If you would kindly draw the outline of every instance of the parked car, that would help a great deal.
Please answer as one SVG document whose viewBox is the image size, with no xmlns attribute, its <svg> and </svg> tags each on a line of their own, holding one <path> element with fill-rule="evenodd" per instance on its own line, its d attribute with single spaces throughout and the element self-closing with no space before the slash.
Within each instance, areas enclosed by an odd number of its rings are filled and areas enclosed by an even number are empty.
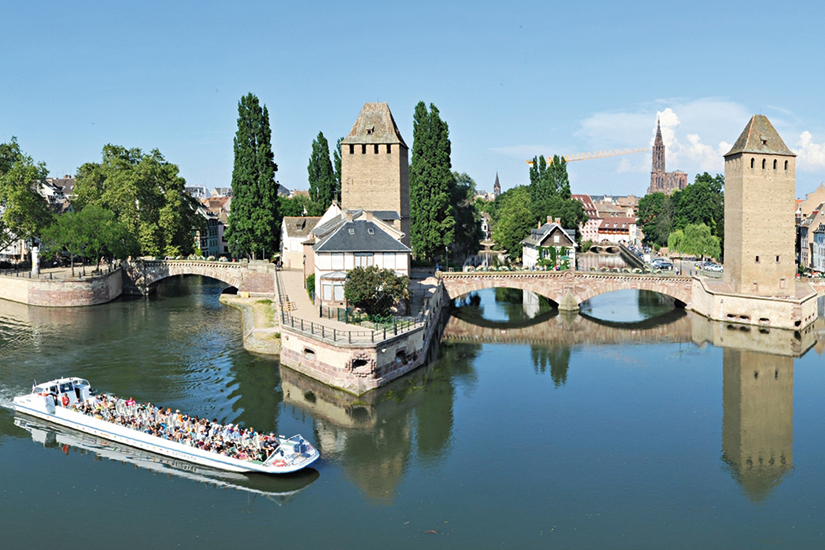
<svg viewBox="0 0 825 550">
<path fill-rule="evenodd" d="M 703 268 L 707 271 L 714 272 L 723 272 L 723 266 L 719 264 L 713 263 L 708 262 L 708 264 Z"/>
</svg>

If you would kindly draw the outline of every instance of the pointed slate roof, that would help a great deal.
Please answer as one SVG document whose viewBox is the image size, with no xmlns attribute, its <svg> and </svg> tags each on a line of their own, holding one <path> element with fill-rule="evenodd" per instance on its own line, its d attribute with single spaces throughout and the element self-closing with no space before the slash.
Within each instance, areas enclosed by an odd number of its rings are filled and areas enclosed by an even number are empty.
<svg viewBox="0 0 825 550">
<path fill-rule="evenodd" d="M 775 155 L 792 156 L 797 156 L 786 145 L 766 116 L 762 115 L 754 115 L 745 128 L 729 152 L 724 155 L 724 158 L 735 154 L 746 153 L 771 154 Z"/>
<path fill-rule="evenodd" d="M 387 103 L 381 102 L 379 103 L 366 103 L 363 108 L 349 134 L 341 143 L 348 144 L 392 144 L 399 143 L 406 146 L 390 111 Z"/>
</svg>

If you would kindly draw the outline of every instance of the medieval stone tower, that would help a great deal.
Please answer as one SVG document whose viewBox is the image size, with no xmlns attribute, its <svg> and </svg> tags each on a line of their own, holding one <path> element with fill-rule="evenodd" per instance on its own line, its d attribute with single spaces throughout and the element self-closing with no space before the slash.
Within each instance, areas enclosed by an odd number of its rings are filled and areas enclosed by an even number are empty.
<svg viewBox="0 0 825 550">
<path fill-rule="evenodd" d="M 795 226 L 794 209 L 795 187 L 795 155 L 785 144 L 765 115 L 754 115 L 725 158 L 725 279 L 734 294 L 786 297 L 795 295 Z"/>
<path fill-rule="evenodd" d="M 762 501 L 769 493 L 793 467 L 793 389 L 794 357 L 725 348 L 723 354 L 723 458 L 731 467 L 733 476 L 741 483 L 749 498 L 754 501 Z"/>
<path fill-rule="evenodd" d="M 394 225 L 404 233 L 403 243 L 410 246 L 409 180 L 408 149 L 398 130 L 387 103 L 366 103 L 347 137 L 343 140 L 341 154 L 342 210 L 363 209 L 373 211 L 375 216 Z"/>
</svg>

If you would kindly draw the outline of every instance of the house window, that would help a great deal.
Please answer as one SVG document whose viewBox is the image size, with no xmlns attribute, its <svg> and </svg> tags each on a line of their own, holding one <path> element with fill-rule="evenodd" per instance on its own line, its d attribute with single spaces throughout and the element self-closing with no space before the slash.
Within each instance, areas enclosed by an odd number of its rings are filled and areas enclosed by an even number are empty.
<svg viewBox="0 0 825 550">
<path fill-rule="evenodd" d="M 386 147 L 386 151 L 389 155 L 391 152 L 391 144 L 387 144 Z"/>
<path fill-rule="evenodd" d="M 331 270 L 344 270 L 344 253 L 331 253 Z"/>
<path fill-rule="evenodd" d="M 322 284 L 322 299 L 326 301 L 331 301 L 333 294 L 332 283 L 326 282 Z"/>
<path fill-rule="evenodd" d="M 344 283 L 340 282 L 333 283 L 333 297 L 334 301 L 341 302 L 345 301 L 344 290 Z"/>
<path fill-rule="evenodd" d="M 393 253 L 384 253 L 383 258 L 384 266 L 383 264 L 384 269 L 396 269 L 396 255 Z"/>
<path fill-rule="evenodd" d="M 365 268 L 373 265 L 373 253 L 355 253 L 355 267 L 361 267 Z"/>
<path fill-rule="evenodd" d="M 557 234 L 558 235 L 554 235 L 554 243 L 559 243 L 559 235 Z"/>
</svg>

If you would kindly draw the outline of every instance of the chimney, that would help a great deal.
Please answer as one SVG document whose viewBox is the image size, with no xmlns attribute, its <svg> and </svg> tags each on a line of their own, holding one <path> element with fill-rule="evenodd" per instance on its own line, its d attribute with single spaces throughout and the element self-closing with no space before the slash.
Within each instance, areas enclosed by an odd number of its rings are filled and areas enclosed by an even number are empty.
<svg viewBox="0 0 825 550">
<path fill-rule="evenodd" d="M 539 228 L 539 230 L 542 226 L 542 224 L 540 220 L 537 223 L 537 228 Z"/>
<path fill-rule="evenodd" d="M 560 218 L 555 218 L 555 223 L 561 225 L 560 222 L 561 222 Z M 549 222 L 549 217 L 548 220 Z"/>
<path fill-rule="evenodd" d="M 546 222 L 548 223 L 552 223 L 552 219 L 550 215 L 546 216 Z"/>
<path fill-rule="evenodd" d="M 373 219 L 373 212 L 371 211 L 364 211 L 365 215 L 366 221 L 372 221 Z"/>
<path fill-rule="evenodd" d="M 353 220 L 353 212 L 350 210 L 346 210 L 345 213 L 345 220 L 348 222 L 352 222 Z"/>
</svg>

